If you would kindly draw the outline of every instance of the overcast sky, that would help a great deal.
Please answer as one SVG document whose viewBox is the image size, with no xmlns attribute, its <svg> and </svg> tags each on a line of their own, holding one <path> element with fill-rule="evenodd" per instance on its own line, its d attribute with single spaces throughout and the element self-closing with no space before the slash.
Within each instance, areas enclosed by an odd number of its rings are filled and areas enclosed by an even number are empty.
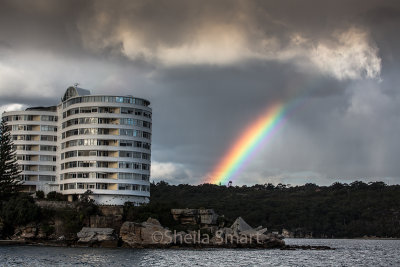
<svg viewBox="0 0 400 267">
<path fill-rule="evenodd" d="M 152 179 L 158 181 L 162 179 L 174 184 L 184 183 L 201 184 L 241 134 L 268 106 L 278 102 L 286 104 L 301 97 L 301 104 L 287 116 L 282 128 L 257 151 L 234 178 L 234 184 L 278 183 L 303 184 L 307 182 L 328 185 L 336 181 L 349 182 L 356 180 L 370 181 L 381 180 L 391 184 L 400 183 L 400 71 L 400 0 L 319 1 L 250 1 L 159 0 L 151 1 L 30 1 L 0 0 L 0 111 L 19 109 L 29 106 L 57 104 L 66 88 L 76 82 L 96 94 L 127 94 L 149 99 L 153 108 Z"/>
</svg>

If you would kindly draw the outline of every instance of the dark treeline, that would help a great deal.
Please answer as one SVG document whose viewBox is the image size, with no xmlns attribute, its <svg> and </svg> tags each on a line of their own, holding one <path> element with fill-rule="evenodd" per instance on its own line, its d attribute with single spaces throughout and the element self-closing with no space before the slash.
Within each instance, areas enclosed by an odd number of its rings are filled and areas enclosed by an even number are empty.
<svg viewBox="0 0 400 267">
<path fill-rule="evenodd" d="M 150 205 L 156 209 L 162 206 L 164 210 L 168 208 L 212 208 L 219 214 L 231 220 L 241 215 L 253 227 L 260 225 L 266 226 L 271 230 L 276 230 L 280 231 L 284 228 L 293 232 L 312 233 L 312 237 L 346 237 L 351 238 L 367 236 L 388 237 L 400 237 L 400 185 L 388 185 L 382 182 L 365 183 L 357 181 L 350 184 L 335 183 L 330 186 L 318 186 L 314 184 L 308 184 L 292 187 L 281 184 L 275 186 L 271 184 L 237 187 L 229 187 L 206 184 L 196 186 L 190 185 L 170 185 L 166 182 L 152 183 L 151 188 L 151 201 Z"/>
</svg>

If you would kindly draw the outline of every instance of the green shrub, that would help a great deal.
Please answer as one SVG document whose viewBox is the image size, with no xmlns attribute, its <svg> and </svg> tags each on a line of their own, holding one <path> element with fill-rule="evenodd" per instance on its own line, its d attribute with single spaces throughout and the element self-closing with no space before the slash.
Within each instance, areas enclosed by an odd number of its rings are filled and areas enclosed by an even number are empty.
<svg viewBox="0 0 400 267">
<path fill-rule="evenodd" d="M 36 191 L 36 198 L 39 199 L 44 199 L 45 196 L 44 191 L 40 190 Z"/>
<path fill-rule="evenodd" d="M 13 226 L 25 225 L 31 222 L 36 222 L 40 219 L 41 213 L 41 209 L 35 203 L 32 197 L 22 194 L 13 197 L 3 203 L 1 210 L 1 216 L 5 224 Z"/>
<path fill-rule="evenodd" d="M 127 221 L 141 222 L 145 221 L 150 217 L 158 220 L 162 225 L 167 227 L 172 228 L 178 224 L 173 218 L 171 214 L 171 208 L 175 208 L 176 206 L 170 203 L 150 203 L 139 206 L 134 206 L 133 203 L 125 202 L 124 208 L 123 219 Z"/>
<path fill-rule="evenodd" d="M 55 191 L 52 191 L 47 194 L 47 199 L 49 200 L 62 201 L 66 201 L 67 199 L 68 198 L 64 195 L 60 193 Z"/>
<path fill-rule="evenodd" d="M 83 226 L 83 222 L 81 217 L 79 213 L 76 209 L 70 208 L 64 208 L 62 209 L 58 209 L 56 212 L 55 217 L 62 220 L 63 224 L 62 225 L 64 235 L 69 236 L 73 236 L 80 231 Z"/>
</svg>

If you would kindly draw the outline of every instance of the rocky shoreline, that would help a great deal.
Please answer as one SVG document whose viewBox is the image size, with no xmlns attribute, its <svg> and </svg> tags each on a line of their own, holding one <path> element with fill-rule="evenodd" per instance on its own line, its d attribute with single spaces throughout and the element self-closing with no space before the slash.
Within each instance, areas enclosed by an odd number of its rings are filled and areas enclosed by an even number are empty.
<svg viewBox="0 0 400 267">
<path fill-rule="evenodd" d="M 96 228 L 84 227 L 81 231 L 77 233 L 78 240 L 76 242 L 78 245 L 106 247 L 152 248 L 187 247 L 194 248 L 226 247 L 224 248 L 258 248 L 280 248 L 285 246 L 282 236 L 270 233 L 266 233 L 266 229 L 252 229 L 243 219 L 239 217 L 230 227 L 211 228 L 195 231 L 191 230 L 183 231 L 171 230 L 162 226 L 158 220 L 151 218 L 144 222 L 140 223 L 127 221 L 123 223 L 118 233 L 111 228 Z"/>
<path fill-rule="evenodd" d="M 8 230 L 8 240 L 0 240 L 0 245 L 28 245 L 70 247 L 127 248 L 140 249 L 144 248 L 155 249 L 192 249 L 225 248 L 276 249 L 292 250 L 301 249 L 331 249 L 326 247 L 294 246 L 289 246 L 285 244 L 283 235 L 269 231 L 261 226 L 254 228 L 247 224 L 240 216 L 233 222 L 217 214 L 211 209 L 171 209 L 169 214 L 156 214 L 170 227 L 165 227 L 157 219 L 142 216 L 142 223 L 137 219 L 144 213 L 132 213 L 136 216 L 127 216 L 127 207 L 94 206 L 89 203 L 78 204 L 62 203 L 45 201 L 37 203 L 49 214 L 54 214 L 49 219 L 17 226 L 13 226 L 12 232 Z M 80 224 L 75 221 L 83 215 L 82 210 L 90 209 L 97 212 L 93 215 L 87 215 L 80 219 Z M 0 220 L 0 231 L 5 229 Z M 65 208 L 66 204 L 71 205 Z"/>
<path fill-rule="evenodd" d="M 13 240 L 0 240 L 0 245 L 30 245 L 64 247 L 84 247 L 107 248 L 159 249 L 181 249 L 236 248 L 265 249 L 298 250 L 298 249 L 307 250 L 328 250 L 332 248 L 324 246 L 302 246 L 286 245 L 283 240 L 283 236 L 272 233 L 267 233 L 267 229 L 259 227 L 255 229 L 251 227 L 240 217 L 235 220 L 231 227 L 224 227 L 216 228 L 212 231 L 173 231 L 166 228 L 161 225 L 158 220 L 151 218 L 144 222 L 140 223 L 127 221 L 123 223 L 118 234 L 113 228 L 101 228 L 83 227 L 77 234 L 75 238 L 66 238 L 62 236 L 55 238 L 43 238 L 39 230 L 33 226 L 18 229 L 17 233 L 13 236 Z"/>
</svg>

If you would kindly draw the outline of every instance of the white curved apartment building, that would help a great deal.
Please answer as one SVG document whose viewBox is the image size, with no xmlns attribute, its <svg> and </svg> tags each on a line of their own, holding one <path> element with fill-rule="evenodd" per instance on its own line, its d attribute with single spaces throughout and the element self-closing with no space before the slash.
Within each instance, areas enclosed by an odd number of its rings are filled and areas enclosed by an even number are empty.
<svg viewBox="0 0 400 267">
<path fill-rule="evenodd" d="M 23 186 L 24 191 L 33 192 L 38 190 L 42 190 L 46 192 L 57 190 L 56 178 L 57 158 L 57 110 L 55 106 L 52 107 L 45 107 L 29 108 L 24 111 L 3 112 L 3 117 L 6 121 L 11 131 L 11 135 L 17 154 L 17 158 L 21 172 L 21 180 L 25 182 Z"/>
<path fill-rule="evenodd" d="M 89 190 L 93 192 L 91 196 L 97 203 L 108 205 L 121 205 L 128 201 L 138 204 L 148 202 L 150 195 L 151 134 L 151 120 L 152 112 L 149 101 L 129 96 L 90 95 L 90 91 L 74 86 L 67 89 L 60 103 L 52 114 L 58 118 L 52 125 L 57 127 L 55 140 L 52 144 L 57 146 L 57 152 L 49 153 L 56 156 L 56 167 L 52 173 L 56 178 L 51 187 L 57 186 L 59 192 L 68 196 L 70 201 Z M 40 180 L 31 182 L 38 191 L 41 187 Z M 5 112 L 2 117 L 11 118 L 13 112 Z M 23 159 L 20 149 L 16 151 L 19 159 Z M 12 135 L 19 135 L 19 132 L 14 132 L 14 127 L 12 126 Z M 24 171 L 23 178 L 32 173 Z M 11 125 L 15 124 L 13 120 L 7 120 Z M 45 174 L 38 171 L 38 177 Z M 39 131 L 39 139 L 44 133 Z M 39 161 L 34 163 L 39 165 L 44 163 Z M 36 146 L 48 145 L 40 143 Z M 41 117 L 48 114 L 40 114 Z M 26 163 L 20 160 L 20 164 Z"/>
<path fill-rule="evenodd" d="M 106 204 L 122 204 L 127 201 L 138 203 L 147 202 L 150 195 L 149 188 L 151 145 L 151 110 L 149 101 L 129 96 L 89 95 L 87 91 L 74 87 L 69 87 L 66 92 L 58 108 L 60 130 L 58 132 L 60 147 L 60 159 L 59 186 L 62 193 L 70 196 L 82 194 L 89 189 L 94 192 L 93 198 L 99 203 Z"/>
</svg>

